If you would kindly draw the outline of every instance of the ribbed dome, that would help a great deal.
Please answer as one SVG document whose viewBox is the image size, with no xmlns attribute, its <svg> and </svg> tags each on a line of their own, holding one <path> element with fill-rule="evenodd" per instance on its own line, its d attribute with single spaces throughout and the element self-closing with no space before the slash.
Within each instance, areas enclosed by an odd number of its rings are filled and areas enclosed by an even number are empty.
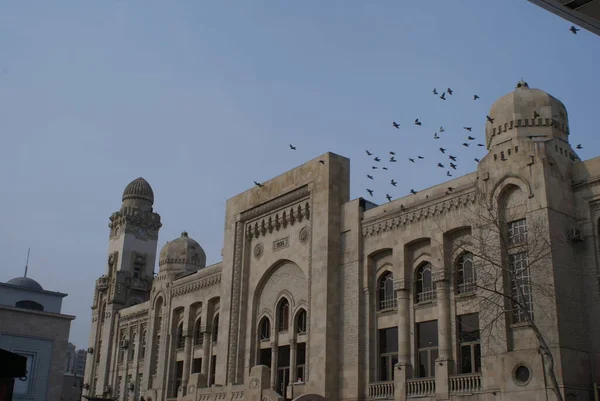
<svg viewBox="0 0 600 401">
<path fill-rule="evenodd" d="M 147 201 L 153 204 L 154 200 L 154 194 L 152 189 L 149 183 L 143 178 L 139 177 L 128 184 L 123 192 L 122 201 L 130 199 L 139 199 Z"/>
<path fill-rule="evenodd" d="M 543 90 L 537 89 L 531 89 L 525 81 L 521 80 L 517 84 L 515 90 L 497 100 L 492 106 L 488 115 L 492 118 L 494 122 L 486 121 L 486 144 L 488 149 L 511 138 L 532 136 L 557 137 L 567 141 L 569 133 L 567 112 L 563 103 Z"/>
<path fill-rule="evenodd" d="M 6 282 L 6 284 L 10 284 L 12 285 L 19 286 L 31 289 L 39 290 L 43 290 L 42 286 L 36 281 L 28 277 L 16 277 Z"/>
<path fill-rule="evenodd" d="M 176 239 L 165 244 L 161 250 L 159 258 L 159 270 L 164 270 L 167 265 L 177 265 L 173 267 L 189 270 L 203 268 L 206 266 L 206 255 L 203 249 L 196 241 L 189 237 L 187 232 L 184 231 L 179 238 Z"/>
</svg>

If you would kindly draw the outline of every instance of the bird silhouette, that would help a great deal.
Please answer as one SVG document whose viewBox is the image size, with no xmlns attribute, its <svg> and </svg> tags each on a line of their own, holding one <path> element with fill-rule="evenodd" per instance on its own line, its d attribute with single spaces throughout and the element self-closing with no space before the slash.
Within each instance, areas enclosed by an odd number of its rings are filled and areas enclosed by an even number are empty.
<svg viewBox="0 0 600 401">
<path fill-rule="evenodd" d="M 487 121 L 488 121 L 493 124 L 494 120 L 495 119 L 491 118 L 488 114 L 488 116 L 486 116 Z"/>
<path fill-rule="evenodd" d="M 435 87 L 433 90 L 433 94 L 436 95 L 438 95 L 438 93 Z"/>
<path fill-rule="evenodd" d="M 437 133 L 434 134 L 434 139 L 439 139 L 439 135 L 438 137 Z"/>
<path fill-rule="evenodd" d="M 437 166 L 437 167 L 444 168 L 444 165 L 442 163 L 438 163 Z"/>
<path fill-rule="evenodd" d="M 319 160 L 319 163 L 324 164 L 325 164 L 325 161 L 321 160 Z"/>
<path fill-rule="evenodd" d="M 263 184 L 260 183 L 256 181 L 254 181 L 254 184 L 259 187 L 263 187 Z"/>
<path fill-rule="evenodd" d="M 393 179 L 391 181 L 391 185 L 393 186 L 397 186 L 397 182 Z"/>
<path fill-rule="evenodd" d="M 469 136 L 468 135 L 468 140 L 475 140 L 475 137 Z"/>
<path fill-rule="evenodd" d="M 445 131 L 442 125 L 439 130 L 440 134 L 441 133 Z"/>
<path fill-rule="evenodd" d="M 392 156 L 389 161 L 392 162 L 397 162 L 397 160 Z"/>
<path fill-rule="evenodd" d="M 570 30 L 573 34 L 577 34 L 577 33 L 580 29 L 575 27 L 575 26 L 572 25 L 570 28 Z"/>
<path fill-rule="evenodd" d="M 398 129 L 399 129 L 399 124 L 394 121 L 393 123 L 393 127 L 394 127 Z"/>
<path fill-rule="evenodd" d="M 440 97 L 440 99 L 445 100 L 446 100 L 445 96 L 445 92 L 444 91 Z"/>
<path fill-rule="evenodd" d="M 417 193 L 418 192 L 413 189 L 411 189 L 410 192 L 411 194 L 416 195 Z"/>
<path fill-rule="evenodd" d="M 466 147 L 469 147 L 469 145 L 470 144 L 466 143 L 461 144 Z"/>
<path fill-rule="evenodd" d="M 537 113 L 538 112 L 534 110 L 534 114 L 533 118 L 535 119 L 539 117 L 540 115 L 541 114 Z"/>
<path fill-rule="evenodd" d="M 392 199 L 390 195 L 388 194 L 386 194 L 386 199 L 387 197 L 388 202 L 391 202 Z"/>
<path fill-rule="evenodd" d="M 372 166 L 372 169 L 378 169 L 378 167 L 374 166 Z"/>
<path fill-rule="evenodd" d="M 449 170 L 448 172 L 447 170 L 447 176 L 451 177 L 452 175 Z"/>
<path fill-rule="evenodd" d="M 473 160 L 479 163 L 480 161 L 480 159 L 476 158 Z"/>
<path fill-rule="evenodd" d="M 296 146 L 295 148 L 294 146 L 290 144 L 291 145 L 289 145 L 291 150 L 296 150 Z"/>
<path fill-rule="evenodd" d="M 395 152 L 391 151 L 390 150 L 389 154 L 394 155 L 395 155 Z"/>
<path fill-rule="evenodd" d="M 447 91 L 449 95 L 452 95 L 453 93 L 452 89 L 448 88 L 447 87 Z"/>
<path fill-rule="evenodd" d="M 453 160 L 451 161 L 456 161 L 457 159 L 457 157 L 455 156 L 449 155 L 449 159 Z"/>
<path fill-rule="evenodd" d="M 422 156 L 418 156 L 419 159 L 424 159 L 424 157 Z"/>
<path fill-rule="evenodd" d="M 447 189 L 450 193 L 453 189 L 451 186 L 447 188 Z"/>
<path fill-rule="evenodd" d="M 387 167 L 383 167 L 383 170 L 388 170 L 388 168 Z"/>
<path fill-rule="evenodd" d="M 477 146 L 482 147 L 486 145 L 483 144 L 477 144 Z"/>
<path fill-rule="evenodd" d="M 444 155 L 446 150 L 445 148 L 439 148 L 440 152 L 441 151 Z"/>
<path fill-rule="evenodd" d="M 462 128 L 470 132 L 472 131 L 472 127 L 464 127 Z"/>
<path fill-rule="evenodd" d="M 367 150 L 366 151 L 367 155 L 370 156 L 373 154 Z"/>
<path fill-rule="evenodd" d="M 381 159 L 379 157 L 375 157 L 374 160 L 374 161 L 379 162 L 380 162 Z"/>
<path fill-rule="evenodd" d="M 411 158 L 409 158 L 409 162 L 410 161 L 413 163 L 415 163 L 415 160 Z"/>
<path fill-rule="evenodd" d="M 576 149 L 582 149 L 582 145 L 580 144 L 579 143 L 576 147 Z"/>
<path fill-rule="evenodd" d="M 475 94 L 473 97 L 473 100 L 476 100 L 480 98 L 479 96 Z"/>
<path fill-rule="evenodd" d="M 367 191 L 370 195 L 371 196 L 373 196 L 373 190 L 369 189 L 366 189 Z"/>
<path fill-rule="evenodd" d="M 418 120 L 420 119 L 416 118 L 414 124 L 420 126 L 423 124 Z"/>
<path fill-rule="evenodd" d="M 456 165 L 451 162 L 450 165 L 452 169 L 456 170 L 457 165 Z"/>
<path fill-rule="evenodd" d="M 373 176 L 369 175 L 367 175 L 368 178 L 372 180 L 374 179 Z"/>
</svg>

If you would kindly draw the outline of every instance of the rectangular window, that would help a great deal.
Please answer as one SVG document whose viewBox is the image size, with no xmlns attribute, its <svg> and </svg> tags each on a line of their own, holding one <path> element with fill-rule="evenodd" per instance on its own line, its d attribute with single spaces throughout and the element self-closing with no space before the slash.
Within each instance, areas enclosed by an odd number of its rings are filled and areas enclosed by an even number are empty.
<svg viewBox="0 0 600 401">
<path fill-rule="evenodd" d="M 519 244 L 527 241 L 527 228 L 526 219 L 520 219 L 508 223 L 508 244 L 511 245 Z"/>
<path fill-rule="evenodd" d="M 201 373 L 202 363 L 202 358 L 194 358 L 193 360 L 192 369 L 192 373 Z"/>
<path fill-rule="evenodd" d="M 306 353 L 306 343 L 297 343 L 296 369 L 296 382 L 305 382 L 305 375 Z"/>
<path fill-rule="evenodd" d="M 460 373 L 477 373 L 481 372 L 480 330 L 479 329 L 479 317 L 477 312 L 472 314 L 461 315 L 457 317 L 458 323 L 458 338 L 460 346 Z"/>
<path fill-rule="evenodd" d="M 216 365 L 217 359 L 216 355 L 213 355 L 211 359 L 211 366 L 210 383 L 208 384 L 213 385 L 215 384 L 216 372 Z"/>
<path fill-rule="evenodd" d="M 19 354 L 26 358 L 26 365 L 27 375 L 26 380 L 23 381 L 18 378 L 14 379 L 13 395 L 29 395 L 31 391 L 31 386 L 33 382 L 34 362 L 34 354 Z"/>
<path fill-rule="evenodd" d="M 175 379 L 174 386 L 172 389 L 172 397 L 176 397 L 178 392 L 178 390 L 182 382 L 183 368 L 183 361 L 178 361 L 176 362 L 175 373 Z"/>
<path fill-rule="evenodd" d="M 136 266 L 134 268 L 133 277 L 134 279 L 138 279 L 140 274 L 140 267 Z"/>
<path fill-rule="evenodd" d="M 271 368 L 272 358 L 272 352 L 271 348 L 261 348 L 259 352 L 259 359 L 258 364 L 260 365 L 264 365 L 270 368 Z"/>
<path fill-rule="evenodd" d="M 419 377 L 434 377 L 435 373 L 435 361 L 438 356 L 438 333 L 437 320 L 417 323 L 418 372 Z"/>
<path fill-rule="evenodd" d="M 512 306 L 512 322 L 515 323 L 527 322 L 527 313 L 533 321 L 533 305 L 531 289 L 531 276 L 528 264 L 527 252 L 522 252 L 510 255 L 509 254 L 510 274 L 511 295 L 513 299 Z"/>
<path fill-rule="evenodd" d="M 394 377 L 394 366 L 398 361 L 398 327 L 391 327 L 393 328 L 379 329 L 379 381 L 393 381 Z"/>
</svg>

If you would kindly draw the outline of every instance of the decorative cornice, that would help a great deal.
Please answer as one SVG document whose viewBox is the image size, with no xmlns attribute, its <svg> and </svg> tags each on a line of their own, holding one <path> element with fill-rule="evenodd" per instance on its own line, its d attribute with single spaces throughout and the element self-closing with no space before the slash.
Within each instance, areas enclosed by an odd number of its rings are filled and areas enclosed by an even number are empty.
<svg viewBox="0 0 600 401">
<path fill-rule="evenodd" d="M 148 312 L 148 308 L 143 310 L 139 311 L 128 314 L 124 314 L 123 311 L 119 311 L 119 313 L 121 321 L 125 321 L 142 317 L 147 316 Z"/>
<path fill-rule="evenodd" d="M 172 288 L 171 293 L 172 296 L 178 296 L 193 292 L 198 290 L 204 288 L 217 284 L 221 282 L 221 273 L 219 272 L 199 279 L 196 281 L 186 284 L 185 284 Z"/>
<path fill-rule="evenodd" d="M 307 201 L 303 204 L 299 203 L 288 208 L 282 211 L 281 210 L 270 216 L 266 216 L 259 221 L 255 221 L 254 224 L 248 224 L 246 230 L 246 237 L 249 242 L 253 238 L 258 238 L 261 236 L 265 236 L 275 231 L 279 231 L 285 229 L 288 225 L 293 226 L 296 222 L 301 223 L 303 219 L 310 220 L 310 216 L 311 214 L 309 202 Z"/>
<path fill-rule="evenodd" d="M 474 203 L 476 199 L 475 191 L 444 200 L 435 204 L 427 206 L 408 212 L 402 212 L 398 215 L 379 220 L 373 223 L 368 223 L 363 226 L 362 233 L 364 237 L 370 237 L 378 235 L 396 228 L 427 219 L 434 216 L 438 216 L 451 210 L 463 207 L 470 203 Z"/>
<path fill-rule="evenodd" d="M 157 239 L 158 235 L 158 231 L 162 225 L 159 214 L 152 212 L 145 212 L 133 207 L 122 207 L 121 209 L 110 216 L 110 222 L 108 226 L 111 230 L 110 234 L 110 238 L 118 237 L 120 227 L 126 225 L 127 233 L 136 234 L 138 229 L 142 228 L 146 229 L 148 238 L 153 239 Z"/>
<path fill-rule="evenodd" d="M 281 207 L 297 201 L 305 197 L 309 196 L 310 192 L 308 186 L 304 186 L 258 206 L 245 212 L 241 213 L 241 221 L 247 221 L 255 218 Z"/>
</svg>

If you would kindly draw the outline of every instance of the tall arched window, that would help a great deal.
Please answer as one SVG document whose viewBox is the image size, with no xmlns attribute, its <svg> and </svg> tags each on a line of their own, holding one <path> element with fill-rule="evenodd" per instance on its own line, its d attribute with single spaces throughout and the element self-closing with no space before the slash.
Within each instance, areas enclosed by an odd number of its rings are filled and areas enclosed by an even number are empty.
<svg viewBox="0 0 600 401">
<path fill-rule="evenodd" d="M 380 277 L 378 281 L 378 306 L 379 310 L 384 310 L 391 309 L 396 307 L 396 299 L 394 293 L 393 280 L 393 276 L 392 272 L 386 271 Z"/>
<path fill-rule="evenodd" d="M 456 290 L 458 294 L 470 293 L 475 291 L 476 275 L 475 270 L 473 264 L 473 256 L 470 252 L 466 252 L 461 254 L 457 260 L 457 271 Z"/>
<path fill-rule="evenodd" d="M 146 344 L 147 346 L 146 337 L 147 333 L 146 330 L 144 330 L 140 339 L 141 343 L 140 348 L 138 359 L 143 359 L 145 358 L 146 350 Z"/>
<path fill-rule="evenodd" d="M 296 320 L 296 333 L 298 334 L 302 334 L 306 333 L 307 329 L 307 314 L 305 309 L 299 309 L 301 310 L 297 313 Z"/>
<path fill-rule="evenodd" d="M 264 316 L 261 320 L 259 324 L 260 338 L 261 342 L 263 340 L 269 340 L 271 336 L 271 326 L 268 317 Z"/>
<path fill-rule="evenodd" d="M 203 335 L 201 325 L 201 317 L 196 320 L 194 328 L 194 344 L 197 345 L 202 345 L 203 343 Z"/>
<path fill-rule="evenodd" d="M 435 286 L 432 279 L 431 263 L 425 262 L 418 267 L 416 274 L 417 279 L 416 286 L 416 303 L 424 302 L 436 299 L 436 295 Z"/>
<path fill-rule="evenodd" d="M 123 363 L 125 358 L 126 353 L 126 349 L 127 339 L 126 335 L 123 333 L 121 336 L 121 338 L 119 346 L 119 363 Z"/>
<path fill-rule="evenodd" d="M 128 353 L 129 353 L 128 357 L 128 361 L 133 361 L 135 353 L 136 344 L 137 340 L 137 333 L 135 332 L 133 332 L 131 336 L 129 345 L 128 346 Z"/>
<path fill-rule="evenodd" d="M 177 349 L 181 349 L 184 348 L 185 338 L 183 334 L 183 322 L 180 322 L 177 329 Z"/>
<path fill-rule="evenodd" d="M 277 307 L 278 312 L 279 326 L 279 331 L 287 331 L 289 327 L 289 308 L 290 308 L 288 300 L 284 297 L 280 302 L 278 308 Z"/>
<path fill-rule="evenodd" d="M 219 319 L 219 315 L 217 314 L 214 319 L 213 321 L 212 336 L 212 341 L 215 342 L 218 340 Z"/>
</svg>

